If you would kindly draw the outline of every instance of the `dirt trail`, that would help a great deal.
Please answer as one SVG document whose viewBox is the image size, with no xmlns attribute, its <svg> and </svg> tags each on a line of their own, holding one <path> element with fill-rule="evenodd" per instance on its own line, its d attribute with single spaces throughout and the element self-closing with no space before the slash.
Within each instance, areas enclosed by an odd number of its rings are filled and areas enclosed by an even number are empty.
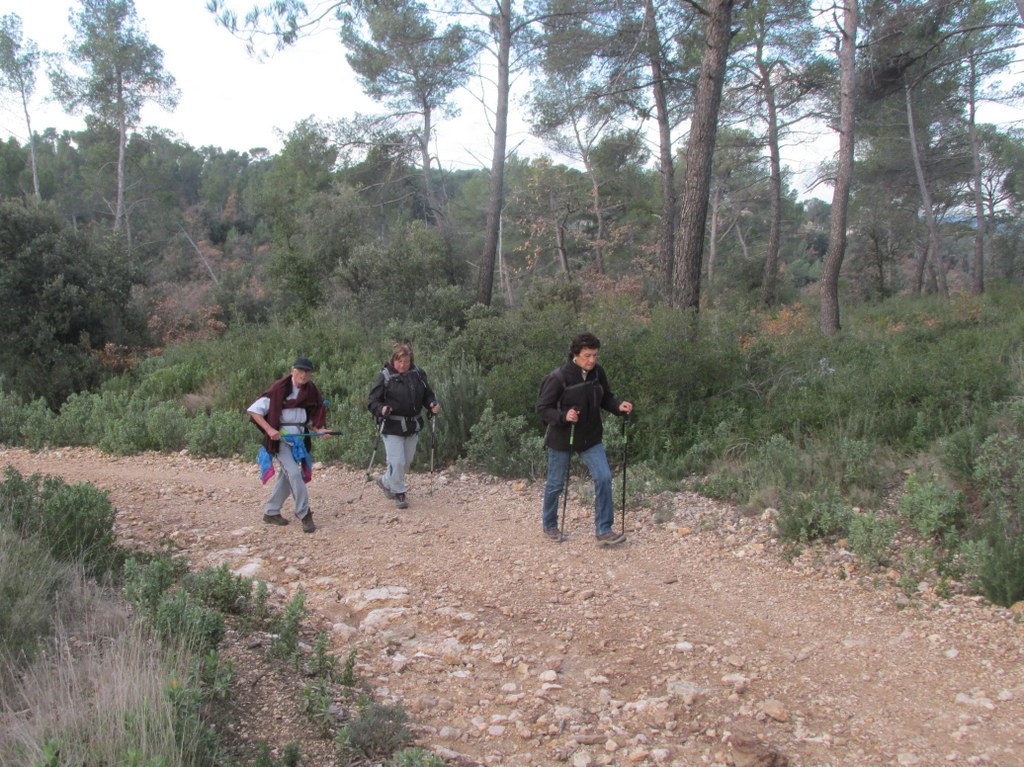
<svg viewBox="0 0 1024 767">
<path fill-rule="evenodd" d="M 309 606 L 331 631 L 338 653 L 359 647 L 359 672 L 384 700 L 400 701 L 418 724 L 421 744 L 470 763 L 501 765 L 823 765 L 1023 765 L 1024 755 L 1024 628 L 1015 613 L 966 597 L 940 598 L 925 587 L 910 600 L 882 576 L 862 575 L 846 552 L 816 550 L 786 560 L 767 520 L 746 518 L 727 507 L 687 493 L 673 498 L 674 520 L 660 526 L 639 509 L 627 519 L 628 544 L 608 550 L 595 547 L 590 509 L 570 501 L 569 540 L 559 545 L 542 537 L 539 522 L 540 486 L 450 473 L 411 476 L 410 509 L 400 512 L 357 472 L 330 467 L 318 470 L 310 490 L 319 531 L 309 536 L 295 523 L 282 528 L 262 524 L 259 510 L 269 490 L 258 482 L 255 464 L 163 454 L 118 458 L 87 449 L 0 452 L 0 464 L 93 484 L 108 492 L 118 511 L 117 534 L 126 544 L 150 547 L 169 539 L 198 567 L 226 563 L 237 572 L 267 580 L 282 598 L 304 588 Z"/>
</svg>

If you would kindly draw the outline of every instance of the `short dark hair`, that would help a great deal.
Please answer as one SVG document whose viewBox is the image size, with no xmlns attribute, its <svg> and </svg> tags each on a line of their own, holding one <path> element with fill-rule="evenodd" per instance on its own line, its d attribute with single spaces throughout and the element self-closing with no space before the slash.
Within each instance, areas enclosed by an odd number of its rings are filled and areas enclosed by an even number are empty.
<svg viewBox="0 0 1024 767">
<path fill-rule="evenodd" d="M 581 332 L 574 337 L 570 346 L 570 357 L 576 357 L 584 348 L 595 349 L 599 349 L 601 345 L 600 341 L 593 333 L 587 332 Z"/>
</svg>

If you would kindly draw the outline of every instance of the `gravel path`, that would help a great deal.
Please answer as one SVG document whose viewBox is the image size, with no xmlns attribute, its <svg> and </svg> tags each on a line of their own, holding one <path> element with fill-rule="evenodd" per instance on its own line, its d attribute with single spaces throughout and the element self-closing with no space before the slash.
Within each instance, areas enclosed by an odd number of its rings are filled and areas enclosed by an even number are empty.
<svg viewBox="0 0 1024 767">
<path fill-rule="evenodd" d="M 318 623 L 329 630 L 340 657 L 358 647 L 358 671 L 385 701 L 401 702 L 417 724 L 419 742 L 458 763 L 500 765 L 794 765 L 998 765 L 1024 765 L 1024 632 L 1019 614 L 965 596 L 942 599 L 925 586 L 910 600 L 894 584 L 897 573 L 862 573 L 847 551 L 819 548 L 785 558 L 770 523 L 689 493 L 670 498 L 673 521 L 655 525 L 650 511 L 638 510 L 627 519 L 628 544 L 608 550 L 595 546 L 590 510 L 570 500 L 567 541 L 558 545 L 542 537 L 539 520 L 541 486 L 449 472 L 411 476 L 410 509 L 400 512 L 359 472 L 331 467 L 319 469 L 310 488 L 318 531 L 263 525 L 259 512 L 269 489 L 259 485 L 255 464 L 158 454 L 117 458 L 87 448 L 44 451 L 0 450 L 0 464 L 96 485 L 107 492 L 118 511 L 117 532 L 124 544 L 149 548 L 169 540 L 198 567 L 226 563 L 237 572 L 267 581 L 282 600 L 303 588 Z M 284 713 L 270 717 L 283 731 L 303 727 Z"/>
</svg>

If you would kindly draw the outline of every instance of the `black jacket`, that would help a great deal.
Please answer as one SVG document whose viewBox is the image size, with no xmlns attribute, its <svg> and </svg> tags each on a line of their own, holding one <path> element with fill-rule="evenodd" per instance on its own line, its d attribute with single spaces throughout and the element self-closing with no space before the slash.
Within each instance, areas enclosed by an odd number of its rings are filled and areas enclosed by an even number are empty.
<svg viewBox="0 0 1024 767">
<path fill-rule="evenodd" d="M 548 427 L 545 437 L 545 445 L 553 449 L 564 451 L 571 449 L 569 444 L 572 424 L 566 422 L 565 416 L 571 408 L 579 409 L 579 420 L 576 424 L 573 436 L 572 450 L 582 452 L 600 443 L 603 435 L 601 408 L 620 416 L 618 409 L 620 403 L 612 393 L 604 370 L 599 364 L 584 378 L 582 369 L 570 360 L 547 376 L 542 383 L 537 405 L 537 412 Z"/>
<path fill-rule="evenodd" d="M 416 433 L 421 429 L 423 424 L 421 412 L 424 407 L 430 407 L 437 403 L 435 395 L 428 383 L 426 374 L 414 365 L 405 374 L 399 374 L 388 362 L 377 376 L 368 398 L 368 410 L 378 419 L 382 419 L 381 410 L 386 406 L 391 409 L 388 416 L 384 417 L 384 434 L 406 436 Z"/>
</svg>

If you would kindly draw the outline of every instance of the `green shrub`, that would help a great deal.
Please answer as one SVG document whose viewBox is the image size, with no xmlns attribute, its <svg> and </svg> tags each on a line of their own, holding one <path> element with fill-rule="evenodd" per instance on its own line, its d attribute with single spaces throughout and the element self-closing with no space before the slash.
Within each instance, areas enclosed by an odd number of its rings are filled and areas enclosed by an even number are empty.
<svg viewBox="0 0 1024 767">
<path fill-rule="evenodd" d="M 153 370 L 142 377 L 135 394 L 141 398 L 162 401 L 172 400 L 197 390 L 204 379 L 202 368 L 194 358 L 186 361 Z"/>
<path fill-rule="evenodd" d="M 226 614 L 240 615 L 246 612 L 249 606 L 252 583 L 250 579 L 234 575 L 224 563 L 215 568 L 206 568 L 185 578 L 184 587 L 203 604 Z"/>
<path fill-rule="evenodd" d="M 189 452 L 196 456 L 219 457 L 232 457 L 245 454 L 253 450 L 258 441 L 258 436 L 247 418 L 242 413 L 218 411 L 208 415 L 197 415 L 189 421 L 186 433 L 186 440 Z"/>
<path fill-rule="evenodd" d="M 81 392 L 70 395 L 62 406 L 55 423 L 56 440 L 62 445 L 99 445 L 106 431 L 107 425 L 119 417 L 123 409 L 116 396 L 110 393 L 104 394 Z"/>
<path fill-rule="evenodd" d="M 22 424 L 21 412 L 23 405 L 22 399 L 16 394 L 0 390 L 0 445 L 20 445 L 22 440 L 21 428 Z"/>
<path fill-rule="evenodd" d="M 834 490 L 820 490 L 809 493 L 799 493 L 787 496 L 779 508 L 779 516 L 776 523 L 781 537 L 792 541 L 805 542 L 842 534 L 846 531 L 853 510 L 844 503 L 838 492 Z"/>
<path fill-rule="evenodd" d="M 185 447 L 188 423 L 188 416 L 185 408 L 169 402 L 154 402 L 147 408 L 145 421 L 148 440 L 148 449 L 154 450 L 175 452 Z"/>
<path fill-rule="evenodd" d="M 899 510 L 919 534 L 925 538 L 946 537 L 955 533 L 958 520 L 962 517 L 964 500 L 962 492 L 949 489 L 934 476 L 922 480 L 915 474 L 911 474 L 907 479 L 904 486 L 904 492 L 899 501 Z"/>
<path fill-rule="evenodd" d="M 152 619 L 156 616 L 157 609 L 164 596 L 177 582 L 185 570 L 185 564 L 166 555 L 156 557 L 146 562 L 142 562 L 135 558 L 131 558 L 126 561 L 123 572 L 125 598 L 134 606 Z"/>
<path fill-rule="evenodd" d="M 339 730 L 337 741 L 339 752 L 344 755 L 353 752 L 371 760 L 379 760 L 384 759 L 412 743 L 412 735 L 407 726 L 409 719 L 407 714 L 402 707 L 370 702 L 360 710 L 353 720 Z"/>
<path fill-rule="evenodd" d="M 877 567 L 888 563 L 895 534 L 898 528 L 897 520 L 878 516 L 870 512 L 851 514 L 849 521 L 848 537 L 850 547 L 869 567 Z"/>
<path fill-rule="evenodd" d="M 33 475 L 26 480 L 12 466 L 5 469 L 4 480 L 0 485 L 0 519 L 8 520 L 21 536 L 37 536 L 53 557 L 62 562 L 81 563 L 91 575 L 100 575 L 121 565 L 121 555 L 115 544 L 113 528 L 115 512 L 105 493 L 88 484 L 67 485 L 61 478 Z"/>
<path fill-rule="evenodd" d="M 49 553 L 37 536 L 20 537 L 9 528 L 0 525 L 0 666 L 5 661 L 21 663 L 32 658 L 36 652 L 38 641 L 49 633 L 54 615 L 53 602 L 56 595 L 68 592 L 73 579 L 75 565 L 56 561 Z"/>
<path fill-rule="evenodd" d="M 445 763 L 444 759 L 424 749 L 415 747 L 413 748 L 407 748 L 397 752 L 388 763 L 388 767 L 444 767 Z"/>
<path fill-rule="evenodd" d="M 163 594 L 157 605 L 153 623 L 158 635 L 165 641 L 180 641 L 184 638 L 195 651 L 201 654 L 217 647 L 224 635 L 224 619 L 220 612 L 202 607 L 185 591 L 177 590 Z"/>
<path fill-rule="evenodd" d="M 54 427 L 56 420 L 56 415 L 49 407 L 44 399 L 39 398 L 19 408 L 20 434 L 20 443 L 32 449 L 39 449 L 54 443 Z"/>
<path fill-rule="evenodd" d="M 276 616 L 272 621 L 271 630 L 277 635 L 272 642 L 269 649 L 271 655 L 295 661 L 299 659 L 300 650 L 299 643 L 302 623 L 307 614 L 305 603 L 305 592 L 300 590 L 288 602 L 283 612 Z"/>
<path fill-rule="evenodd" d="M 494 412 L 493 402 L 488 402 L 479 420 L 472 428 L 470 441 L 466 446 L 466 464 L 477 470 L 503 477 L 537 477 L 544 458 L 542 438 L 528 435 L 526 419 L 521 416 L 512 417 Z"/>
</svg>

